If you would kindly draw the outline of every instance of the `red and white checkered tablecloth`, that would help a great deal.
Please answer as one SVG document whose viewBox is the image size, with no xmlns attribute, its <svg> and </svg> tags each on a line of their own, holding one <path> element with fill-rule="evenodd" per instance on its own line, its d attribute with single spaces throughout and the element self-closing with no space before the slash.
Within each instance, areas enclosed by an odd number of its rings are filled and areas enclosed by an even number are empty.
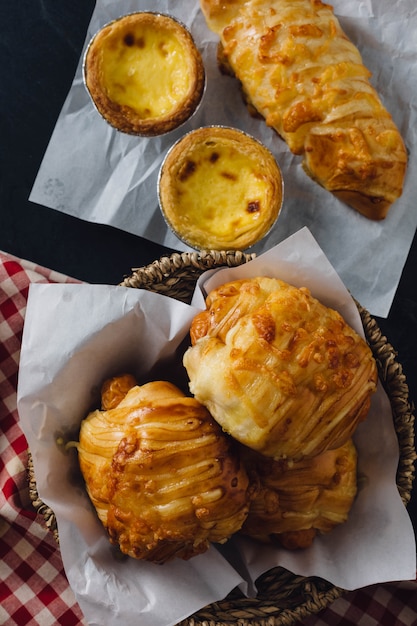
<svg viewBox="0 0 417 626">
<path fill-rule="evenodd" d="M 31 505 L 29 497 L 26 469 L 27 465 L 27 443 L 20 427 L 16 404 L 17 382 L 21 340 L 29 286 L 31 282 L 41 283 L 54 282 L 76 282 L 60 274 L 0 252 L 0 440 L 1 444 L 0 469 L 1 494 L 0 505 L 0 623 L 9 626 L 51 626 L 55 625 L 72 626 L 86 623 L 66 579 L 59 550 L 52 533 L 44 526 Z"/>
<path fill-rule="evenodd" d="M 76 626 L 87 625 L 66 578 L 59 549 L 52 534 L 43 524 L 43 518 L 36 513 L 30 502 L 26 470 L 27 464 L 27 443 L 19 424 L 16 403 L 16 395 L 20 350 L 29 284 L 33 282 L 79 282 L 59 273 L 0 252 L 0 483 L 1 487 L 0 504 L 0 623 L 9 626 Z M 303 626 L 417 626 L 417 580 L 373 586 L 345 594 L 318 615 L 313 615 L 303 620 Z"/>
</svg>

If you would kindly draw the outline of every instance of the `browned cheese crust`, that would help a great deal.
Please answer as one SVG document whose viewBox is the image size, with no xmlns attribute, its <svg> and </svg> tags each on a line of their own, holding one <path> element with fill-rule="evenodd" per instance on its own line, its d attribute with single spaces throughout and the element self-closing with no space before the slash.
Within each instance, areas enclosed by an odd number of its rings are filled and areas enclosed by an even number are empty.
<svg viewBox="0 0 417 626">
<path fill-rule="evenodd" d="M 106 410 L 114 408 L 124 399 L 130 389 L 136 386 L 137 382 L 134 376 L 130 374 L 123 374 L 106 380 L 102 385 L 101 394 L 101 409 Z"/>
<path fill-rule="evenodd" d="M 124 16 L 103 27 L 93 38 L 87 49 L 84 64 L 84 74 L 86 86 L 97 109 L 110 125 L 125 133 L 144 136 L 153 136 L 163 134 L 177 127 L 190 117 L 202 98 L 205 82 L 205 72 L 202 58 L 189 31 L 181 24 L 169 16 L 144 12 Z"/>
<path fill-rule="evenodd" d="M 323 187 L 367 217 L 376 220 L 384 218 L 393 202 L 402 194 L 407 162 L 405 145 L 396 126 L 370 81 L 371 73 L 363 64 L 359 51 L 344 33 L 330 5 L 313 0 L 199 0 L 209 27 L 219 35 L 222 49 L 220 56 L 222 65 L 240 81 L 247 101 L 286 142 L 293 153 L 304 157 L 303 164 L 306 173 Z"/>
<path fill-rule="evenodd" d="M 86 483 L 87 491 L 101 521 L 107 530 L 111 542 L 119 547 L 122 552 L 134 558 L 163 563 L 175 557 L 186 559 L 206 551 L 210 542 L 223 542 L 240 529 L 247 515 L 251 492 L 247 474 L 230 440 L 201 404 L 193 398 L 187 397 L 171 383 L 157 381 L 140 386 L 132 387 L 118 404 L 111 409 L 94 411 L 82 422 L 78 449 L 80 466 Z M 112 384 L 117 399 L 126 380 L 117 386 L 114 379 Z"/>
<path fill-rule="evenodd" d="M 341 447 L 327 451 L 311 459 L 305 459 L 299 462 L 275 461 L 246 448 L 241 455 L 249 472 L 256 475 L 259 482 L 259 489 L 255 498 L 251 503 L 248 517 L 243 525 L 242 533 L 263 542 L 277 542 L 286 548 L 291 549 L 309 547 L 317 534 L 327 533 L 347 520 L 351 508 L 357 491 L 357 454 L 352 439 Z"/>
<path fill-rule="evenodd" d="M 184 362 L 190 381 L 190 390 L 229 434 L 245 445 L 271 457 L 296 460 L 317 455 L 328 449 L 339 447 L 349 439 L 359 423 L 368 413 L 371 396 L 376 389 L 377 375 L 376 364 L 369 346 L 345 321 L 338 312 L 322 304 L 304 288 L 297 288 L 277 279 L 259 277 L 230 282 L 215 289 L 207 296 L 206 310 L 196 316 L 191 327 L 192 346 L 185 353 Z"/>
</svg>

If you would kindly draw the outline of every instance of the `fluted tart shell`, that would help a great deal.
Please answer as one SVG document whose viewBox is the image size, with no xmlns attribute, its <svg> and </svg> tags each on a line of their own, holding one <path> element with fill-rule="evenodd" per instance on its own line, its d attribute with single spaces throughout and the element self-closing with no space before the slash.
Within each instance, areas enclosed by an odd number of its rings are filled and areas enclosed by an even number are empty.
<svg viewBox="0 0 417 626">
<path fill-rule="evenodd" d="M 283 183 L 280 169 L 272 153 L 261 143 L 249 135 L 234 128 L 219 126 L 201 127 L 187 134 L 172 147 L 162 164 L 159 181 L 159 200 L 164 217 L 177 236 L 193 248 L 200 249 L 228 250 L 247 249 L 265 236 L 277 220 L 283 202 Z"/>
<path fill-rule="evenodd" d="M 188 29 L 171 16 L 150 12 L 138 12 L 123 16 L 104 26 L 92 39 L 86 51 L 84 62 L 84 78 L 86 86 L 97 109 L 106 121 L 118 130 L 130 134 L 144 136 L 154 136 L 167 133 L 185 122 L 194 112 L 202 97 L 205 84 L 205 71 L 201 55 Z"/>
</svg>

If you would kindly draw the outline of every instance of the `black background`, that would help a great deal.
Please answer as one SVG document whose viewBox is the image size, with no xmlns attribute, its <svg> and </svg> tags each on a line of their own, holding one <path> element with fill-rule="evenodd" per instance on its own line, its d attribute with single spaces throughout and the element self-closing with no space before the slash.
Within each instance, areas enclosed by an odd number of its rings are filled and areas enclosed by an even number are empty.
<svg viewBox="0 0 417 626">
<path fill-rule="evenodd" d="M 0 7 L 0 249 L 87 282 L 116 284 L 131 273 L 131 268 L 145 265 L 172 251 L 150 242 L 110 227 L 89 223 L 29 202 L 28 198 L 49 140 L 74 76 L 94 6 L 93 0 L 1 0 Z M 388 319 L 375 318 L 382 331 L 396 350 L 410 390 L 410 403 L 415 405 L 417 397 L 417 240 L 416 234 Z M 415 487 L 408 510 L 417 529 L 417 495 Z"/>
</svg>

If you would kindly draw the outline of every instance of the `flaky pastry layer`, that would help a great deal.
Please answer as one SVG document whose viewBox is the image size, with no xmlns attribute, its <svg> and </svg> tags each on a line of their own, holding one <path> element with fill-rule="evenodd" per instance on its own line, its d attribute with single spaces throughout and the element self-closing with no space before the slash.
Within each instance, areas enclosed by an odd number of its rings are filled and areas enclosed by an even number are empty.
<svg viewBox="0 0 417 626">
<path fill-rule="evenodd" d="M 113 543 L 124 553 L 135 558 L 161 563 L 168 561 L 175 557 L 186 559 L 206 551 L 210 541 L 223 543 L 241 527 L 247 515 L 250 493 L 248 477 L 229 439 L 198 401 L 185 395 L 171 383 L 156 381 L 145 385 L 132 387 L 127 394 L 113 409 L 94 411 L 82 422 L 78 449 L 80 466 L 90 498 Z M 113 386 L 117 397 L 125 382 Z"/>
<path fill-rule="evenodd" d="M 377 377 L 376 364 L 369 346 L 345 321 L 337 311 L 327 307 L 314 298 L 307 289 L 295 287 L 275 278 L 257 277 L 233 281 L 213 290 L 207 297 L 205 310 L 194 318 L 191 328 L 192 345 L 185 353 L 183 361 L 190 380 L 190 390 L 227 432 L 243 444 L 271 457 L 299 460 L 343 445 L 368 413 L 371 396 L 376 389 Z"/>
<path fill-rule="evenodd" d="M 353 442 L 350 438 L 342 447 L 327 451 L 310 459 L 305 459 L 299 462 L 275 461 L 247 448 L 241 453 L 248 471 L 257 476 L 259 483 L 258 491 L 250 506 L 249 514 L 242 528 L 243 533 L 263 542 L 277 542 L 289 549 L 304 548 L 310 545 L 317 534 L 325 534 L 346 521 L 354 501 L 357 490 L 357 453 Z"/>
</svg>

